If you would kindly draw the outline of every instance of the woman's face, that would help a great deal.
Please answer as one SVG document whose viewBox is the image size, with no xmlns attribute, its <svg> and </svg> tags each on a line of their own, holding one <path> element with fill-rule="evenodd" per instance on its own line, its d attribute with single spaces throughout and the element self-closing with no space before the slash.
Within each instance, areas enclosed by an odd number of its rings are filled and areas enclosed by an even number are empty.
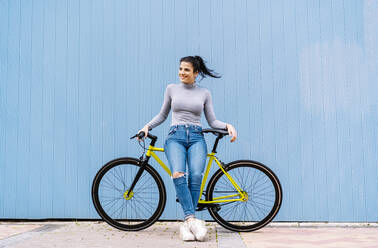
<svg viewBox="0 0 378 248">
<path fill-rule="evenodd" d="M 188 62 L 181 62 L 180 65 L 179 71 L 179 75 L 180 81 L 187 84 L 191 84 L 194 83 L 196 76 L 197 78 L 198 72 L 193 73 L 194 67 L 193 69 L 192 63 Z"/>
</svg>

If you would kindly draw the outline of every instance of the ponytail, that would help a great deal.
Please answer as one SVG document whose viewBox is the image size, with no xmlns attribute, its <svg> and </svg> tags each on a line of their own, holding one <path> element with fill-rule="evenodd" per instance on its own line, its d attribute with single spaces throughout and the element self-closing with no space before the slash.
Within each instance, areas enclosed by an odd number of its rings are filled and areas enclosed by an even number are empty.
<svg viewBox="0 0 378 248">
<path fill-rule="evenodd" d="M 207 76 L 209 76 L 215 78 L 220 78 L 221 76 L 216 73 L 212 70 L 207 67 L 206 66 L 204 60 L 199 56 L 188 56 L 180 59 L 180 63 L 183 62 L 190 62 L 193 66 L 193 70 L 194 72 L 198 72 L 201 76 L 202 78 L 201 80 Z"/>
</svg>

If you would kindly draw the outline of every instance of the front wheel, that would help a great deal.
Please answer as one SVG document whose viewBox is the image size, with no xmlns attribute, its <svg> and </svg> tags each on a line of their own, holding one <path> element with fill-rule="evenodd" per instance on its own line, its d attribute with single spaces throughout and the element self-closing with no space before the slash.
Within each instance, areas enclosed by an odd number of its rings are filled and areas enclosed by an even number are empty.
<svg viewBox="0 0 378 248">
<path fill-rule="evenodd" d="M 211 216 L 221 225 L 227 229 L 239 232 L 245 232 L 254 231 L 263 227 L 269 223 L 276 215 L 280 208 L 282 200 L 282 189 L 279 181 L 276 175 L 267 167 L 261 163 L 249 160 L 242 160 L 229 163 L 224 168 L 227 172 L 240 187 L 244 197 L 236 196 L 229 198 L 225 198 L 225 196 L 235 195 L 239 193 L 220 168 L 211 178 L 208 185 L 206 198 L 209 202 L 215 200 L 238 199 L 243 198 L 243 201 L 237 201 L 219 202 L 217 207 L 209 207 L 208 209 Z"/>
<path fill-rule="evenodd" d="M 126 231 L 137 231 L 148 227 L 158 220 L 164 209 L 166 201 L 166 192 L 164 184 L 161 178 L 154 168 L 147 164 L 144 168 L 144 170 L 133 190 L 129 193 L 129 189 L 137 173 L 141 167 L 139 160 L 132 158 L 120 158 L 111 161 L 104 165 L 98 172 L 93 180 L 92 189 L 92 199 L 97 212 L 107 223 L 116 228 Z"/>
</svg>

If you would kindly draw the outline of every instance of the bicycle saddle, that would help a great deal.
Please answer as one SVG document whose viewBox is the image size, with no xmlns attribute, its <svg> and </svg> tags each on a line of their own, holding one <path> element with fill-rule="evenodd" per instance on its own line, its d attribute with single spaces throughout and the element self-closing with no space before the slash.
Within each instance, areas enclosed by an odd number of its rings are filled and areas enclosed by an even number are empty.
<svg viewBox="0 0 378 248">
<path fill-rule="evenodd" d="M 222 137 L 226 135 L 228 135 L 228 131 L 223 129 L 204 129 L 203 128 L 202 133 L 211 133 L 218 137 Z"/>
</svg>

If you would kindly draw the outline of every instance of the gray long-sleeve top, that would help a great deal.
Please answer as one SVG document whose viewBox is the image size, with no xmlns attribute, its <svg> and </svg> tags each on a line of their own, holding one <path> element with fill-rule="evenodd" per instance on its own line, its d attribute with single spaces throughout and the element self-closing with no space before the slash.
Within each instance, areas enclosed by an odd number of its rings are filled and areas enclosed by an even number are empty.
<svg viewBox="0 0 378 248">
<path fill-rule="evenodd" d="M 160 111 L 147 125 L 151 128 L 153 128 L 159 125 L 166 120 L 171 108 L 172 110 L 172 120 L 171 125 L 177 125 L 188 124 L 202 126 L 200 121 L 202 110 L 204 110 L 205 116 L 208 123 L 212 128 L 226 129 L 226 123 L 217 120 L 214 113 L 211 94 L 209 90 L 198 86 L 195 84 L 186 84 L 182 82 L 178 84 L 169 84 L 165 90 L 164 101 Z"/>
</svg>

